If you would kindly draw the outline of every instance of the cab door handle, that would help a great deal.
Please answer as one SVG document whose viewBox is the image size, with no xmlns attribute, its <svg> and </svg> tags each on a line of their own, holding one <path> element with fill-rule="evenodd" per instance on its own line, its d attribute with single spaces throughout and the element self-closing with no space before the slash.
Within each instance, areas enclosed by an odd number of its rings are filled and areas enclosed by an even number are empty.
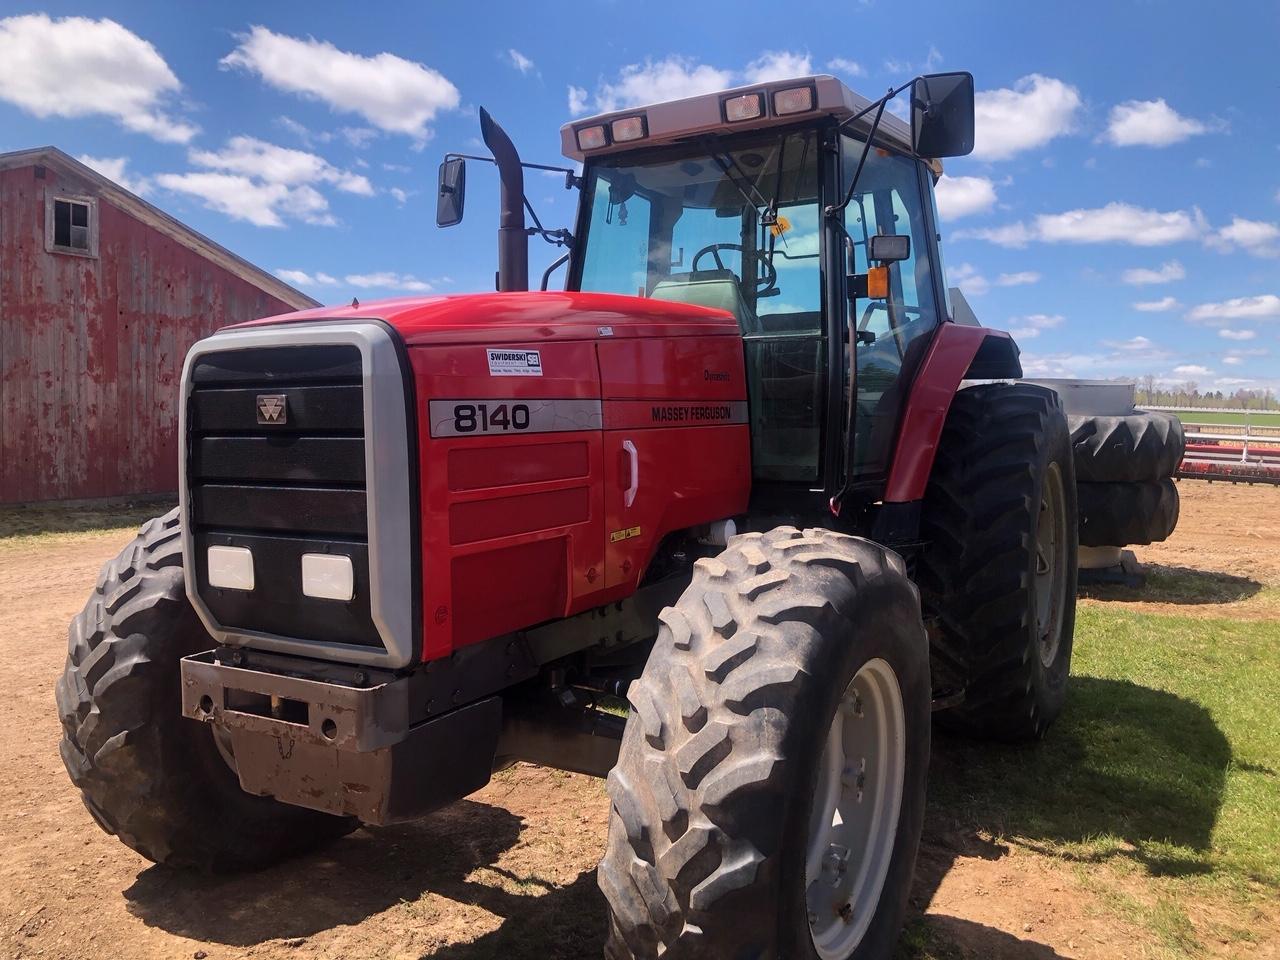
<svg viewBox="0 0 1280 960">
<path fill-rule="evenodd" d="M 623 440 L 622 447 L 628 457 L 629 465 L 629 484 L 624 493 L 624 506 L 629 509 L 634 502 L 639 486 L 639 461 L 637 449 L 631 439 Z"/>
</svg>

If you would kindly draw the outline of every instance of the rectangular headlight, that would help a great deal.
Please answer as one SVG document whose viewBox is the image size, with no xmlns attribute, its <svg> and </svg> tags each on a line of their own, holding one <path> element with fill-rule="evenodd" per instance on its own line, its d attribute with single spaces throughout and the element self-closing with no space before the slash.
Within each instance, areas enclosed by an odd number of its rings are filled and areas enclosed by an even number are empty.
<svg viewBox="0 0 1280 960">
<path fill-rule="evenodd" d="M 254 564 L 253 555 L 249 548 L 229 546 L 210 546 L 207 552 L 207 578 L 211 587 L 244 591 L 252 591 L 255 585 Z"/>
<path fill-rule="evenodd" d="M 791 88 L 778 91 L 773 94 L 773 111 L 775 115 L 780 116 L 804 112 L 814 109 L 814 89 L 807 85 L 799 87 Z"/>
<path fill-rule="evenodd" d="M 346 555 L 308 553 L 301 556 L 302 589 L 306 596 L 347 602 L 354 598 L 354 572 L 352 560 Z"/>
<path fill-rule="evenodd" d="M 576 131 L 576 136 L 579 149 L 585 151 L 599 149 L 608 145 L 608 134 L 604 125 L 593 125 L 581 128 Z"/>
<path fill-rule="evenodd" d="M 613 120 L 611 126 L 612 142 L 619 143 L 634 141 L 644 138 L 647 134 L 646 122 L 644 116 L 633 116 Z"/>
<path fill-rule="evenodd" d="M 728 122 L 740 122 L 761 117 L 764 113 L 764 99 L 762 93 L 756 92 L 729 98 L 722 101 L 722 106 L 724 113 L 724 119 Z"/>
</svg>

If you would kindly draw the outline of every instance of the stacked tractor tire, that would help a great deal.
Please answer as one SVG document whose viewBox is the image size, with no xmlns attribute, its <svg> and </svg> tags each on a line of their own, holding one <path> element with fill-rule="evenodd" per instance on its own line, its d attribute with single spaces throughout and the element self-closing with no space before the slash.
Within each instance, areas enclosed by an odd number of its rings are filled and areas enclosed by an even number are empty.
<svg viewBox="0 0 1280 960">
<path fill-rule="evenodd" d="M 1127 415 L 1103 416 L 1069 416 L 1077 486 L 1080 547 L 1118 547 L 1148 544 L 1165 540 L 1174 531 L 1179 515 L 1179 494 L 1173 479 L 1185 451 L 1184 429 L 1176 416 L 1160 412 L 1135 410 Z"/>
</svg>

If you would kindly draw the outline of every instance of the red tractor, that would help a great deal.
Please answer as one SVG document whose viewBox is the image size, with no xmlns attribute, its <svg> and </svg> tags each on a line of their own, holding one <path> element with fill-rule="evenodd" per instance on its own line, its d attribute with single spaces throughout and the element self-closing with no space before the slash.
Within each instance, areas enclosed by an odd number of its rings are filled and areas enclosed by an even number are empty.
<svg viewBox="0 0 1280 960">
<path fill-rule="evenodd" d="M 922 826 L 932 716 L 963 732 L 1008 740 L 1039 738 L 1063 707 L 1073 637 L 1077 524 L 1073 467 L 1065 417 L 1053 391 L 1022 383 L 1018 349 L 1007 333 L 952 321 L 932 192 L 944 158 L 973 148 L 973 79 L 967 73 L 924 76 L 872 103 L 827 75 L 763 84 L 575 121 L 561 131 L 581 200 L 574 232 L 526 228 L 522 164 L 507 135 L 483 112 L 481 128 L 502 182 L 498 293 L 393 300 L 302 312 L 226 329 L 192 348 L 182 378 L 180 507 L 148 524 L 111 564 L 70 632 L 70 655 L 57 691 L 66 766 L 97 822 L 155 862 L 217 870 L 259 866 L 370 824 L 416 818 L 483 787 L 494 771 L 521 760 L 607 777 L 613 815 L 598 881 L 610 905 L 609 957 L 888 957 L 902 921 Z M 566 246 L 564 292 L 527 292 L 529 235 Z M 449 156 L 440 169 L 438 222 L 461 219 L 468 157 Z M 910 124 L 885 112 L 891 96 L 910 87 Z"/>
</svg>

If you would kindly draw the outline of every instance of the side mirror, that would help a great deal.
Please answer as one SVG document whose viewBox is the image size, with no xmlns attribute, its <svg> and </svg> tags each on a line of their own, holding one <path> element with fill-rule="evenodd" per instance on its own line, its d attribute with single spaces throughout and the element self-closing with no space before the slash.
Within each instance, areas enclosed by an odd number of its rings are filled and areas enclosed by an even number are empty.
<svg viewBox="0 0 1280 960">
<path fill-rule="evenodd" d="M 910 258 L 910 235 L 888 235 L 878 234 L 870 237 L 868 247 L 868 262 L 884 263 L 905 261 Z"/>
<path fill-rule="evenodd" d="M 969 155 L 974 148 L 974 83 L 972 74 L 964 72 L 921 76 L 913 82 L 911 96 L 911 121 L 913 149 L 918 156 L 930 159 Z"/>
<path fill-rule="evenodd" d="M 445 159 L 440 165 L 439 170 L 436 220 L 438 227 L 447 227 L 457 224 L 463 219 L 465 195 L 465 159 L 458 157 Z"/>
</svg>

